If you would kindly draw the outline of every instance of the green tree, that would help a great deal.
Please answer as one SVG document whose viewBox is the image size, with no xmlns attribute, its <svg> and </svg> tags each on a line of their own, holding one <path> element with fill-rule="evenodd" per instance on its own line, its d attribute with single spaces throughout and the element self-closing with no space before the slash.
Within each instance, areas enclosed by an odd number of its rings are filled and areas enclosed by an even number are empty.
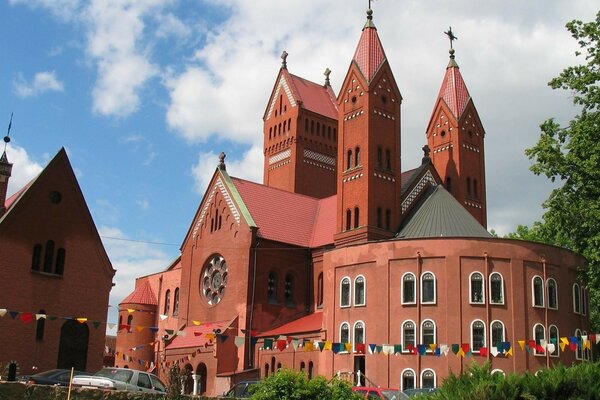
<svg viewBox="0 0 600 400">
<path fill-rule="evenodd" d="M 552 118 L 542 123 L 540 139 L 534 147 L 526 150 L 526 155 L 535 162 L 530 169 L 537 175 L 544 175 L 553 181 L 559 181 L 562 185 L 553 191 L 543 205 L 546 210 L 542 221 L 529 228 L 523 228 L 514 237 L 531 238 L 569 248 L 585 256 L 589 263 L 582 279 L 588 285 L 591 305 L 591 315 L 595 328 L 600 327 L 600 316 L 598 310 L 600 303 L 600 84 L 600 11 L 594 20 L 586 23 L 576 20 L 567 23 L 566 27 L 579 44 L 580 49 L 576 53 L 576 57 L 582 57 L 582 63 L 565 69 L 559 76 L 551 80 L 548 84 L 554 89 L 561 89 L 569 91 L 575 105 L 581 108 L 580 113 L 571 120 L 568 125 L 563 127 Z"/>
<path fill-rule="evenodd" d="M 319 376 L 309 380 L 304 373 L 284 369 L 268 377 L 255 386 L 251 399 L 254 400 L 360 400 L 362 397 L 354 393 L 348 383 L 335 378 L 328 382 L 325 378 Z"/>
</svg>

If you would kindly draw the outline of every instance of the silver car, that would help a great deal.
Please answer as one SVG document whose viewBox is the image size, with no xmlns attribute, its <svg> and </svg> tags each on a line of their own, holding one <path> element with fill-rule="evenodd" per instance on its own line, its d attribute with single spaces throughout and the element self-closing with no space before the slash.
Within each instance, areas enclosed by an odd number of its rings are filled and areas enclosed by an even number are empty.
<svg viewBox="0 0 600 400">
<path fill-rule="evenodd" d="M 138 391 L 156 393 L 166 393 L 166 386 L 154 374 L 127 368 L 104 368 L 93 375 L 78 375 L 73 378 L 72 383 L 75 386 L 87 388 L 96 388 L 112 390 L 119 390 Z"/>
</svg>

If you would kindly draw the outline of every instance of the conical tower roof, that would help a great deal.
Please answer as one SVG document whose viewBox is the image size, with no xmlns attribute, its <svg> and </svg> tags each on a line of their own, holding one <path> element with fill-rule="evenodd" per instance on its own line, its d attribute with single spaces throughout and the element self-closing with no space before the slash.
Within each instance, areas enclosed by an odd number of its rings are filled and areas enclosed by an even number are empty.
<svg viewBox="0 0 600 400">
<path fill-rule="evenodd" d="M 155 295 L 148 280 L 146 281 L 138 287 L 128 296 L 119 304 L 136 304 L 157 305 L 158 303 Z"/>
<path fill-rule="evenodd" d="M 442 84 L 439 91 L 438 98 L 442 99 L 450 109 L 455 118 L 459 119 L 464 111 L 466 105 L 471 97 L 462 76 L 458 65 L 455 60 L 454 49 L 450 49 L 450 58 Z"/>
<path fill-rule="evenodd" d="M 376 28 L 372 21 L 372 11 L 370 8 L 367 12 L 367 21 L 364 27 L 353 58 L 366 80 L 369 83 L 386 59 L 385 53 L 377 32 Z"/>
</svg>

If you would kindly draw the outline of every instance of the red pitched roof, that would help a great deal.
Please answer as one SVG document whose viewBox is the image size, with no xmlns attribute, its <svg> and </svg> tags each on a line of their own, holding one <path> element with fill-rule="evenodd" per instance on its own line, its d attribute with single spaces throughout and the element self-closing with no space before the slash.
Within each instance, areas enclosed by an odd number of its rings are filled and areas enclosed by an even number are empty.
<svg viewBox="0 0 600 400">
<path fill-rule="evenodd" d="M 323 312 L 316 312 L 287 323 L 281 326 L 271 330 L 259 333 L 257 336 L 262 337 L 285 335 L 283 336 L 291 336 L 304 333 L 314 332 L 318 332 L 322 330 Z"/>
<path fill-rule="evenodd" d="M 158 303 L 155 295 L 152 289 L 148 280 L 146 280 L 139 286 L 128 296 L 119 304 L 138 304 L 157 305 Z"/>
<path fill-rule="evenodd" d="M 177 335 L 170 344 L 165 347 L 169 350 L 196 347 L 202 347 L 212 342 L 205 336 L 207 334 L 211 334 L 215 333 L 215 330 L 220 330 L 221 334 L 228 336 L 228 340 L 233 340 L 233 337 L 238 333 L 228 328 L 232 321 L 219 321 L 217 322 L 210 322 L 197 326 L 189 326 L 184 329 L 185 336 Z M 214 338 L 213 342 L 220 339 Z"/>
<path fill-rule="evenodd" d="M 320 200 L 315 198 L 278 189 L 241 179 L 232 177 L 233 182 L 247 208 L 258 227 L 258 236 L 267 239 L 304 247 L 318 246 L 333 243 L 333 235 L 335 231 L 335 209 L 336 203 L 335 196 Z"/>
<path fill-rule="evenodd" d="M 377 71 L 386 58 L 386 57 L 375 27 L 370 27 L 366 26 L 363 30 L 357 47 L 353 59 L 357 64 L 366 79 L 369 82 Z"/>
<path fill-rule="evenodd" d="M 320 85 L 305 79 L 289 73 L 287 73 L 292 92 L 296 100 L 300 102 L 303 108 L 336 120 L 338 117 L 336 98 L 330 86 Z"/>
<path fill-rule="evenodd" d="M 452 60 L 446 71 L 438 96 L 440 98 L 445 102 L 452 112 L 454 116 L 459 119 L 470 97 L 468 90 L 460 72 L 459 68 Z"/>
<path fill-rule="evenodd" d="M 33 180 L 28 183 L 6 200 L 4 205 L 6 210 L 7 212 L 9 208 L 16 203 L 16 202 L 27 190 L 30 187 Z"/>
</svg>

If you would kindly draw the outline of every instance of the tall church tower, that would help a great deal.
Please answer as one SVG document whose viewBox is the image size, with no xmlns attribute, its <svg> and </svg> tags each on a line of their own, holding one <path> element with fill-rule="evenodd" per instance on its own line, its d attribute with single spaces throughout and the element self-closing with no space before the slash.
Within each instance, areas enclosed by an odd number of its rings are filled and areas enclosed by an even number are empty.
<svg viewBox="0 0 600 400">
<path fill-rule="evenodd" d="M 426 131 L 427 142 L 432 151 L 431 155 L 432 163 L 442 179 L 446 188 L 483 226 L 487 228 L 486 194 L 484 152 L 484 140 L 485 132 L 478 114 L 456 62 L 452 42 L 456 38 L 450 29 L 447 33 L 451 41 L 450 58 L 431 118 Z"/>
<path fill-rule="evenodd" d="M 372 9 L 367 10 L 367 20 L 353 58 L 337 99 L 338 115 L 337 224 L 334 240 L 338 246 L 392 237 L 400 222 L 400 107 L 402 99 L 372 19 Z"/>
<path fill-rule="evenodd" d="M 325 82 L 321 85 L 291 74 L 287 68 L 287 54 L 284 50 L 282 57 L 282 64 L 264 115 L 264 176 L 263 181 L 265 185 L 318 198 L 327 197 L 336 194 L 336 184 L 337 120 L 338 115 L 335 95 L 329 83 L 329 68 L 325 73 Z"/>
<path fill-rule="evenodd" d="M 0 217 L 4 214 L 5 210 L 5 204 L 7 195 L 9 179 L 10 178 L 13 164 L 9 163 L 6 153 L 6 146 L 10 141 L 8 134 L 4 138 L 5 148 L 0 158 Z M 11 120 L 12 123 L 12 117 Z"/>
</svg>

